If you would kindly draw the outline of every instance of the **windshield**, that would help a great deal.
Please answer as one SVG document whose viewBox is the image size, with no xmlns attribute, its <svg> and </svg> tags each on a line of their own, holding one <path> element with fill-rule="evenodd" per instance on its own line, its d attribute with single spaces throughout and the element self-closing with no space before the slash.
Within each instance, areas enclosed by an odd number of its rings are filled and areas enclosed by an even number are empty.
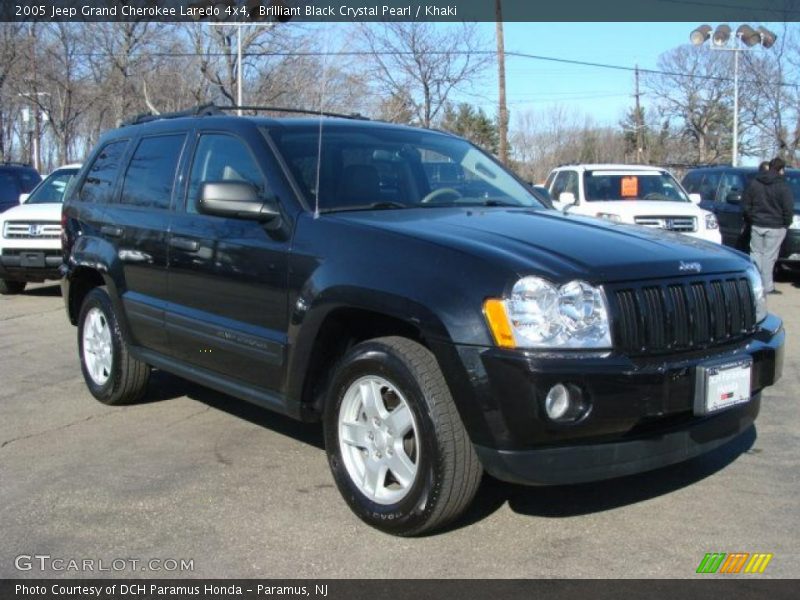
<svg viewBox="0 0 800 600">
<path fill-rule="evenodd" d="M 585 171 L 584 176 L 584 193 L 587 201 L 614 201 L 618 200 L 690 202 L 689 198 L 674 178 L 667 172 L 655 171 L 646 171 L 615 172 L 611 171 Z"/>
<path fill-rule="evenodd" d="M 25 203 L 30 204 L 61 203 L 68 185 L 77 173 L 79 169 L 60 169 L 50 174 L 31 194 Z"/>
<path fill-rule="evenodd" d="M 358 210 L 367 209 L 478 205 L 487 206 L 521 206 L 539 208 L 544 207 L 527 188 L 489 156 L 461 139 L 424 130 L 329 125 L 323 122 L 321 151 L 322 167 L 317 174 L 317 158 L 320 153 L 318 125 L 269 132 L 310 205 L 315 206 L 318 191 L 320 211 Z"/>
</svg>

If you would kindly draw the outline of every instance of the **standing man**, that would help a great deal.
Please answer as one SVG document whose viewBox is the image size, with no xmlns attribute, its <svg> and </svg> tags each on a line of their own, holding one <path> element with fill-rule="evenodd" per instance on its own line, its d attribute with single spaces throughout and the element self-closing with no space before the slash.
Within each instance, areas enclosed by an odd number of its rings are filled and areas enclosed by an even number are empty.
<svg viewBox="0 0 800 600">
<path fill-rule="evenodd" d="M 780 248 L 794 215 L 794 202 L 791 190 L 785 179 L 785 162 L 777 157 L 770 161 L 768 172 L 758 174 L 743 194 L 742 202 L 745 221 L 751 224 L 750 254 L 761 274 L 765 292 L 772 294 L 781 294 L 774 288 L 773 269 L 779 254 Z"/>
</svg>

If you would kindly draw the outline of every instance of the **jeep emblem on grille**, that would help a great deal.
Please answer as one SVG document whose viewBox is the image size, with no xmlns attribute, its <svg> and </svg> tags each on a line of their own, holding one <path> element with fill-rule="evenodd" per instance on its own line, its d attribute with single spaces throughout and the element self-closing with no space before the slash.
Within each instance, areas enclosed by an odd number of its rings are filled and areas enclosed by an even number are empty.
<svg viewBox="0 0 800 600">
<path fill-rule="evenodd" d="M 688 262 L 680 261 L 679 266 L 679 271 L 684 272 L 689 271 L 698 273 L 702 271 L 702 265 L 698 262 Z"/>
</svg>

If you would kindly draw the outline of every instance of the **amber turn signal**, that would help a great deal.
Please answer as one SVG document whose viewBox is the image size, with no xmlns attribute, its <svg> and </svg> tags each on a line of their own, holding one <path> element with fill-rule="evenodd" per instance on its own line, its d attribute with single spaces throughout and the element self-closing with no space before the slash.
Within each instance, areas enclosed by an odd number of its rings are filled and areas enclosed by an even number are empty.
<svg viewBox="0 0 800 600">
<path fill-rule="evenodd" d="M 487 299 L 484 303 L 484 314 L 495 342 L 497 346 L 505 348 L 515 348 L 516 346 L 509 319 L 506 310 L 504 302 L 499 299 Z"/>
</svg>

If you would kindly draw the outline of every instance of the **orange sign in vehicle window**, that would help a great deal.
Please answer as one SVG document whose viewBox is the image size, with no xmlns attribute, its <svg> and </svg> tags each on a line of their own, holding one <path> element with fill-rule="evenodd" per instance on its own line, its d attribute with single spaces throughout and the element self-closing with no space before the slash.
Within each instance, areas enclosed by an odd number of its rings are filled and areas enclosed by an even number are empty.
<svg viewBox="0 0 800 600">
<path fill-rule="evenodd" d="M 630 176 L 626 177 L 621 177 L 621 198 L 636 198 L 638 195 L 638 177 L 634 176 Z"/>
</svg>

